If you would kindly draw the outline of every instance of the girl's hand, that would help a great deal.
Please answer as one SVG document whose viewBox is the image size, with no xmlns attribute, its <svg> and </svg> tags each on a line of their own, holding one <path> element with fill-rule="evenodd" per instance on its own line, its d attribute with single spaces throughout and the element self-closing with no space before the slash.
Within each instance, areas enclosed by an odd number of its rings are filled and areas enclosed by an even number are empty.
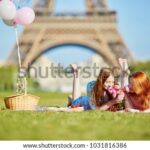
<svg viewBox="0 0 150 150">
<path fill-rule="evenodd" d="M 117 103 L 120 102 L 122 102 L 125 98 L 125 93 L 124 92 L 120 90 L 120 91 L 116 98 L 115 99 Z"/>
<path fill-rule="evenodd" d="M 113 105 L 118 103 L 123 101 L 121 100 L 116 98 L 111 101 L 113 101 Z"/>
<path fill-rule="evenodd" d="M 116 90 L 120 90 L 122 88 L 120 86 L 116 84 L 115 86 L 114 84 L 114 86 Z"/>
<path fill-rule="evenodd" d="M 114 98 L 116 98 L 117 94 L 116 89 L 114 87 L 110 87 L 109 86 L 108 91 L 113 97 Z"/>
<path fill-rule="evenodd" d="M 125 97 L 125 96 L 124 92 L 121 91 L 118 95 L 116 99 L 117 99 L 122 101 Z"/>
<path fill-rule="evenodd" d="M 130 85 L 126 86 L 123 88 L 123 90 L 125 93 L 129 93 L 130 91 Z"/>
</svg>

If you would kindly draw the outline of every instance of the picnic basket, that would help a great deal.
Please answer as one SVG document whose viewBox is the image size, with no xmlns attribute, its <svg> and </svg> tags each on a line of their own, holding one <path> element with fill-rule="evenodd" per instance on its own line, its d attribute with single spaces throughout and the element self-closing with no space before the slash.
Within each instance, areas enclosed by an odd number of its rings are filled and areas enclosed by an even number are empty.
<svg viewBox="0 0 150 150">
<path fill-rule="evenodd" d="M 14 110 L 24 111 L 25 110 L 35 110 L 37 105 L 38 105 L 38 104 L 40 97 L 29 94 L 27 94 L 27 83 L 26 78 L 23 78 L 24 86 L 23 92 L 17 92 L 16 95 L 9 96 L 4 98 L 4 102 L 7 109 Z"/>
<path fill-rule="evenodd" d="M 38 105 L 39 97 L 32 95 L 28 94 L 26 95 L 16 95 L 5 97 L 4 100 L 6 108 L 12 110 L 35 110 L 36 106 Z"/>
</svg>

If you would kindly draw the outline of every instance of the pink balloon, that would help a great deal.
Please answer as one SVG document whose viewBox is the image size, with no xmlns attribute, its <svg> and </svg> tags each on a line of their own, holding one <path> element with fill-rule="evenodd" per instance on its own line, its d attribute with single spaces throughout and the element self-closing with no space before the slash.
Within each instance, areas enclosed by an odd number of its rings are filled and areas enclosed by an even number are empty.
<svg viewBox="0 0 150 150">
<path fill-rule="evenodd" d="M 23 25 L 27 25 L 32 23 L 34 21 L 35 17 L 35 12 L 33 11 L 34 10 L 28 7 L 24 7 L 20 9 L 17 11 L 17 13 L 15 19 L 14 18 L 15 23 Z"/>
</svg>

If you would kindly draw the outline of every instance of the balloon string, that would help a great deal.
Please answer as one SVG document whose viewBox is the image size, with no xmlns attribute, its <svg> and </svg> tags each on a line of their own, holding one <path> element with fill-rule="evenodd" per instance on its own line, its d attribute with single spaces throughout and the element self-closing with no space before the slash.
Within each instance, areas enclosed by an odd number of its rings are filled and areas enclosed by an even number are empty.
<svg viewBox="0 0 150 150">
<path fill-rule="evenodd" d="M 18 37 L 18 33 L 17 26 L 15 26 L 15 33 L 16 37 L 17 49 L 18 59 L 19 65 L 20 70 L 21 68 L 21 60 L 20 49 Z"/>
</svg>

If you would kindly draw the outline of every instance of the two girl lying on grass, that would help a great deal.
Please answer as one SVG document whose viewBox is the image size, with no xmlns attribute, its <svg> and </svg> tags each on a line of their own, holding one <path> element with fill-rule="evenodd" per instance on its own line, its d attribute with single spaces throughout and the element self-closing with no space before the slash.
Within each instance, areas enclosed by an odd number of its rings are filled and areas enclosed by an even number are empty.
<svg viewBox="0 0 150 150">
<path fill-rule="evenodd" d="M 79 72 L 78 68 L 76 64 L 72 64 L 71 67 L 72 67 L 74 76 L 73 81 L 73 90 L 72 95 L 68 96 L 68 107 L 70 108 L 74 108 L 83 107 L 85 111 L 86 110 L 96 110 L 94 109 L 102 110 L 115 111 L 119 111 L 124 112 L 122 111 L 139 112 L 150 112 L 150 82 L 147 75 L 143 72 L 139 71 L 134 73 L 130 75 L 130 70 L 129 72 L 127 61 L 124 59 L 121 59 L 120 57 L 119 61 L 121 72 L 120 80 L 121 84 L 119 85 L 115 79 L 112 69 L 108 68 L 102 68 L 96 81 L 92 81 L 87 84 L 87 95 L 85 96 L 81 96 L 80 92 L 79 77 Z"/>
</svg>

